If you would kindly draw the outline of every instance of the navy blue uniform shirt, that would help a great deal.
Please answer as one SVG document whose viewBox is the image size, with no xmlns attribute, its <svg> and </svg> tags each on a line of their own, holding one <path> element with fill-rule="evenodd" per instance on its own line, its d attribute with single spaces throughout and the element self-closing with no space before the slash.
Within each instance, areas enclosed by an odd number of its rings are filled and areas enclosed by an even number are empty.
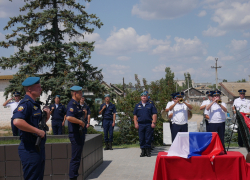
<svg viewBox="0 0 250 180">
<path fill-rule="evenodd" d="M 113 120 L 113 114 L 116 113 L 116 109 L 115 105 L 110 102 L 107 107 L 106 103 L 101 104 L 99 111 L 99 113 L 105 104 L 106 106 L 106 108 L 102 111 L 102 115 L 103 119 L 109 120 Z"/>
<path fill-rule="evenodd" d="M 56 109 L 56 104 L 52 104 L 50 107 L 50 109 L 51 111 L 53 106 L 54 108 L 54 109 L 51 115 L 52 117 L 51 119 L 55 122 L 63 122 L 64 118 L 64 117 L 66 114 L 66 110 L 65 106 L 60 103 L 60 105 L 59 103 L 57 108 Z"/>
<path fill-rule="evenodd" d="M 84 107 L 87 111 L 87 117 L 86 115 L 85 121 L 87 121 L 88 114 L 89 116 L 91 113 L 89 106 L 85 103 L 82 105 L 81 104 L 81 108 L 84 109 Z"/>
<path fill-rule="evenodd" d="M 135 105 L 137 106 L 135 106 L 133 114 L 137 116 L 138 120 L 138 123 L 152 123 L 152 116 L 153 114 L 157 114 L 157 111 L 153 103 L 147 102 L 146 101 L 145 108 L 142 104 L 142 102 L 139 103 Z"/>
<path fill-rule="evenodd" d="M 72 100 L 68 103 L 67 107 L 67 111 L 66 116 L 69 116 L 74 117 L 78 119 L 80 119 L 84 114 L 84 112 L 83 112 L 81 107 L 79 103 L 73 99 L 70 99 Z M 73 123 L 69 122 L 68 123 L 68 128 L 70 133 L 74 133 L 79 134 L 79 129 L 80 125 L 78 124 Z"/>
<path fill-rule="evenodd" d="M 20 102 L 16 109 L 14 110 L 12 119 L 21 119 L 25 120 L 28 124 L 37 128 L 39 123 L 42 119 L 42 112 L 39 104 L 33 100 L 30 96 L 26 95 L 25 95 L 23 99 Z M 34 147 L 35 149 L 35 143 L 37 138 L 34 134 L 20 130 L 20 137 L 21 141 L 26 145 L 24 146 Z M 43 148 L 46 140 L 46 135 L 44 139 L 43 137 L 41 143 L 40 147 Z"/>
</svg>

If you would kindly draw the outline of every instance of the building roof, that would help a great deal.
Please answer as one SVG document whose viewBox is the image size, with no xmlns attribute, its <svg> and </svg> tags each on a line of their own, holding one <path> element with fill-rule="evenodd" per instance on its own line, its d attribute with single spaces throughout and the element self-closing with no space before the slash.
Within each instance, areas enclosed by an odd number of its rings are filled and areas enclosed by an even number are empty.
<svg viewBox="0 0 250 180">
<path fill-rule="evenodd" d="M 110 83 L 110 85 L 108 84 L 104 81 L 102 81 L 102 83 L 100 84 L 102 84 L 108 89 L 112 89 L 112 87 L 114 91 L 117 95 L 121 96 L 125 93 L 123 91 L 113 84 Z"/>
<path fill-rule="evenodd" d="M 188 93 L 188 89 L 190 92 L 190 90 L 194 90 L 201 94 L 201 95 L 205 96 L 205 93 L 204 93 L 200 91 L 196 89 L 198 88 L 194 88 L 192 87 L 190 88 L 182 91 L 185 93 Z"/>
<path fill-rule="evenodd" d="M 243 83 L 235 82 L 222 82 L 218 84 L 222 85 L 220 86 L 222 87 L 230 94 L 234 97 L 238 97 L 239 95 L 239 94 L 238 90 L 243 89 L 244 89 L 248 92 L 245 93 L 246 96 L 250 96 L 250 83 L 248 82 L 241 82 Z"/>
<path fill-rule="evenodd" d="M 13 75 L 1 75 L 0 78 L 0 80 L 9 80 L 13 79 Z"/>
<path fill-rule="evenodd" d="M 195 88 L 195 89 L 200 90 L 211 90 L 211 88 L 210 88 L 205 85 L 201 85 L 201 86 Z"/>
</svg>

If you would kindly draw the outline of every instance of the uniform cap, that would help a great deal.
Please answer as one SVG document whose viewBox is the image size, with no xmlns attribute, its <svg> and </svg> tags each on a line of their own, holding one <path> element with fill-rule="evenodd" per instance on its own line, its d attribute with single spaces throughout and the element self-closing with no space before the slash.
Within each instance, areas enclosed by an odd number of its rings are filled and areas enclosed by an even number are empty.
<svg viewBox="0 0 250 180">
<path fill-rule="evenodd" d="M 184 92 L 178 92 L 174 95 L 177 96 L 184 96 Z"/>
<path fill-rule="evenodd" d="M 141 96 L 147 96 L 147 94 L 148 93 L 145 92 L 141 93 Z"/>
<path fill-rule="evenodd" d="M 144 91 L 144 93 L 148 94 L 148 91 Z"/>
<path fill-rule="evenodd" d="M 246 90 L 245 89 L 241 89 L 237 91 L 240 93 L 246 93 Z"/>
<path fill-rule="evenodd" d="M 12 95 L 16 96 L 20 96 L 22 94 L 20 92 L 16 91 L 12 93 L 14 94 Z"/>
<path fill-rule="evenodd" d="M 111 95 L 107 94 L 103 97 L 107 98 L 105 97 L 111 97 L 109 96 Z"/>
<path fill-rule="evenodd" d="M 82 87 L 78 86 L 73 86 L 69 89 L 72 91 L 81 91 L 82 89 Z"/>
<path fill-rule="evenodd" d="M 150 99 L 150 96 L 148 96 L 148 99 Z"/>
<path fill-rule="evenodd" d="M 171 94 L 172 98 L 175 98 L 175 94 L 177 93 L 173 93 Z"/>
<path fill-rule="evenodd" d="M 22 86 L 27 87 L 35 84 L 39 84 L 40 82 L 40 77 L 30 77 L 26 78 L 22 83 Z"/>
<path fill-rule="evenodd" d="M 60 100 L 60 95 L 56 95 L 55 98 L 58 97 Z"/>
<path fill-rule="evenodd" d="M 209 96 L 212 96 L 213 95 L 213 91 L 208 91 L 205 93 Z"/>
<path fill-rule="evenodd" d="M 217 90 L 216 89 L 213 93 L 213 95 L 221 95 L 221 91 Z"/>
</svg>

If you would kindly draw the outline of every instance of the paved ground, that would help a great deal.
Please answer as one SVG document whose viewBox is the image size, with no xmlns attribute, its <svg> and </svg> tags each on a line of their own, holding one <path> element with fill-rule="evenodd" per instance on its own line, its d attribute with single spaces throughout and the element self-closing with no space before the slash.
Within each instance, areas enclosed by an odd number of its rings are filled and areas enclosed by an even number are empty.
<svg viewBox="0 0 250 180">
<path fill-rule="evenodd" d="M 158 152 L 163 151 L 167 151 L 170 146 L 164 146 L 162 147 L 156 147 L 152 153 L 152 157 L 139 157 L 140 153 L 140 149 L 138 148 L 115 149 L 113 151 L 107 150 L 109 151 L 104 151 L 104 161 L 93 173 L 88 176 L 87 180 L 91 180 L 95 179 L 102 180 L 152 180 L 154 171 L 155 163 Z M 230 148 L 229 151 L 240 151 L 245 157 L 247 153 L 246 148 L 239 148 Z"/>
</svg>

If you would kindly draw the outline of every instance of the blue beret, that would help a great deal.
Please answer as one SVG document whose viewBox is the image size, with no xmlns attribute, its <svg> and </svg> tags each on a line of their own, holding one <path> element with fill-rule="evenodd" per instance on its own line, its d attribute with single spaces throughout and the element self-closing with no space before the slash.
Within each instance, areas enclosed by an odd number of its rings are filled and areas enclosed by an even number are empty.
<svg viewBox="0 0 250 180">
<path fill-rule="evenodd" d="M 184 96 L 184 92 L 178 92 L 174 95 L 177 96 Z"/>
<path fill-rule="evenodd" d="M 147 96 L 147 93 L 143 92 L 142 94 L 141 92 L 141 96 Z"/>
<path fill-rule="evenodd" d="M 60 98 L 60 95 L 56 95 L 55 98 L 57 97 Z"/>
<path fill-rule="evenodd" d="M 103 97 L 107 98 L 105 97 L 111 97 L 109 96 L 111 95 L 107 94 Z"/>
<path fill-rule="evenodd" d="M 144 93 L 148 94 L 148 91 L 144 91 Z"/>
<path fill-rule="evenodd" d="M 246 93 L 246 90 L 245 89 L 241 89 L 237 91 L 240 93 Z"/>
<path fill-rule="evenodd" d="M 221 91 L 218 90 L 214 90 L 216 91 L 213 91 L 213 95 L 221 95 Z"/>
<path fill-rule="evenodd" d="M 72 91 L 81 91 L 82 89 L 82 87 L 78 86 L 73 86 L 69 89 Z"/>
<path fill-rule="evenodd" d="M 148 96 L 148 99 L 150 99 L 150 96 Z"/>
<path fill-rule="evenodd" d="M 212 96 L 213 95 L 213 91 L 208 91 L 205 93 L 209 96 Z"/>
<path fill-rule="evenodd" d="M 14 94 L 12 95 L 16 96 L 20 96 L 21 94 L 21 93 L 16 91 L 12 93 Z"/>
<path fill-rule="evenodd" d="M 30 77 L 26 78 L 22 83 L 22 86 L 26 87 L 29 86 L 36 84 L 39 84 L 40 82 L 40 77 Z"/>
</svg>

